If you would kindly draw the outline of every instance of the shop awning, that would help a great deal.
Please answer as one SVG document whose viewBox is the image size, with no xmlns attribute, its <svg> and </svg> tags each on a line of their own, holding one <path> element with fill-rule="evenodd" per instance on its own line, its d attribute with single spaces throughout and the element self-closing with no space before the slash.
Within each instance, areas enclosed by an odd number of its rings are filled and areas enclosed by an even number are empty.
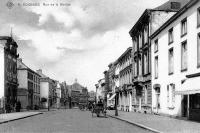
<svg viewBox="0 0 200 133">
<path fill-rule="evenodd" d="M 198 90 L 194 90 L 180 91 L 176 91 L 175 94 L 180 95 L 186 95 L 195 94 L 199 93 L 200 95 L 200 89 Z"/>
<path fill-rule="evenodd" d="M 194 94 L 200 93 L 200 77 L 192 77 L 194 78 L 189 78 L 185 80 L 186 81 L 182 83 L 180 90 L 175 92 L 177 95 L 181 95 Z"/>
<path fill-rule="evenodd" d="M 113 94 L 108 100 L 112 100 L 116 95 L 117 94 Z"/>
</svg>

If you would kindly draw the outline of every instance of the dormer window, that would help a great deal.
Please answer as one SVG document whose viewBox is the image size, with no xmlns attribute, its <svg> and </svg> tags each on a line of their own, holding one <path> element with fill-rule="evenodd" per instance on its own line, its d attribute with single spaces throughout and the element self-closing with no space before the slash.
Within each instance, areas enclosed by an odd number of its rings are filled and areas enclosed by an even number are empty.
<svg viewBox="0 0 200 133">
<path fill-rule="evenodd" d="M 171 9 L 176 9 L 177 10 L 181 8 L 181 3 L 179 2 L 171 2 Z"/>
</svg>

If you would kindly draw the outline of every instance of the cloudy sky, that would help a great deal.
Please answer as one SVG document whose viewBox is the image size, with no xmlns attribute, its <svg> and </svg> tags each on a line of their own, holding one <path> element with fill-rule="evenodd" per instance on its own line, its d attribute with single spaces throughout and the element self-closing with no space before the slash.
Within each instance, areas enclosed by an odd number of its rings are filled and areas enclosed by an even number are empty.
<svg viewBox="0 0 200 133">
<path fill-rule="evenodd" d="M 95 89 L 94 85 L 99 79 L 103 78 L 103 72 L 108 68 L 108 64 L 116 60 L 127 48 L 131 46 L 131 39 L 128 33 L 139 17 L 146 8 L 153 8 L 167 1 L 165 0 L 89 0 L 11 0 L 15 5 L 13 8 L 9 9 L 5 6 L 8 0 L 2 0 L 0 4 L 0 36 L 10 35 L 11 27 L 13 27 L 13 36 L 19 46 L 18 51 L 25 64 L 34 70 L 41 68 L 44 74 L 54 79 L 61 81 L 66 81 L 68 85 L 73 83 L 75 78 L 77 78 L 79 83 L 88 87 L 89 91 Z M 40 6 L 23 6 L 22 3 L 32 3 L 30 2 L 40 3 Z M 48 4 L 64 3 L 66 6 L 44 6 L 43 3 Z"/>
</svg>

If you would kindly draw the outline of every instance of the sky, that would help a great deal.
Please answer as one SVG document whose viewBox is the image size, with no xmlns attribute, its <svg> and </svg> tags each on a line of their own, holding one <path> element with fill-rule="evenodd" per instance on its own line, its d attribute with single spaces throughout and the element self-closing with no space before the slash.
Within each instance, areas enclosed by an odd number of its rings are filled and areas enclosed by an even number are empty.
<svg viewBox="0 0 200 133">
<path fill-rule="evenodd" d="M 51 78 L 61 82 L 66 81 L 67 84 L 72 84 L 76 78 L 80 84 L 88 88 L 88 90 L 94 90 L 96 82 L 104 77 L 103 72 L 108 69 L 108 65 L 116 60 L 127 48 L 133 46 L 129 34 L 130 30 L 146 8 L 155 8 L 168 0 L 2 0 L 0 4 L 0 36 L 11 36 L 11 26 L 12 28 L 12 35 L 18 45 L 18 52 L 20 57 L 27 66 L 34 70 L 42 69 L 44 74 Z M 10 10 L 6 5 L 8 1 L 12 1 L 14 5 Z M 32 5 L 39 2 L 40 6 L 35 6 L 38 4 Z M 60 3 L 66 4 L 61 7 Z M 47 4 L 51 4 L 48 7 Z M 57 7 L 56 4 L 60 4 Z M 46 6 L 42 5 L 45 3 Z"/>
</svg>

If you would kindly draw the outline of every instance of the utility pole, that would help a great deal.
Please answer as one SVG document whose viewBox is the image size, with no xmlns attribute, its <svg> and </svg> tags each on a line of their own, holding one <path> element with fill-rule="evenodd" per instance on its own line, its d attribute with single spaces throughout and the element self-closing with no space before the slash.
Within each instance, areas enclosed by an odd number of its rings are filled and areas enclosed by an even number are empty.
<svg viewBox="0 0 200 133">
<path fill-rule="evenodd" d="M 118 93 L 116 93 L 115 100 L 115 116 L 119 116 L 118 115 L 117 102 L 118 97 Z"/>
<path fill-rule="evenodd" d="M 99 84 L 95 84 L 96 89 L 95 102 L 96 104 L 97 102 L 97 90 L 99 86 L 97 85 Z"/>
</svg>

